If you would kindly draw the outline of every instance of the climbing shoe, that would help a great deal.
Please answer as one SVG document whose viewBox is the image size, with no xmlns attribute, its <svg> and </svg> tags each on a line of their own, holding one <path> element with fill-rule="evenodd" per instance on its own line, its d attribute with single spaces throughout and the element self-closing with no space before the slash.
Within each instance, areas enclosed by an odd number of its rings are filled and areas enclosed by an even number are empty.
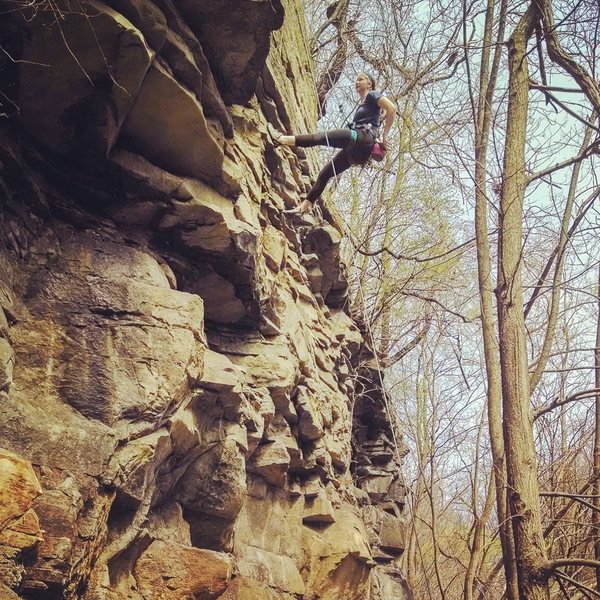
<svg viewBox="0 0 600 600">
<path fill-rule="evenodd" d="M 292 208 L 283 210 L 283 213 L 289 215 L 300 215 L 305 213 L 309 211 L 313 206 L 311 202 L 305 199 L 301 204 Z"/>
<path fill-rule="evenodd" d="M 271 123 L 267 123 L 267 130 L 270 137 L 272 141 L 275 146 L 280 146 L 282 145 L 280 141 L 281 138 L 284 134 L 276 129 L 275 128 Z"/>
</svg>

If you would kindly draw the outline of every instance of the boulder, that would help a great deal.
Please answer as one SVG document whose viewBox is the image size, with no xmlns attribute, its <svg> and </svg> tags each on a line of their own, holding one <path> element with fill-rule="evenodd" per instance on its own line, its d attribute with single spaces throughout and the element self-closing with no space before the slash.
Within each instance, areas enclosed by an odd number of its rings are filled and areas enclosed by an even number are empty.
<svg viewBox="0 0 600 600">
<path fill-rule="evenodd" d="M 324 527 L 304 527 L 303 546 L 309 550 L 309 564 L 307 572 L 307 586 L 316 597 L 331 600 L 363 600 L 368 597 L 370 584 L 369 577 L 371 569 L 374 565 L 366 539 L 366 531 L 359 515 L 354 509 L 343 507 L 336 511 L 336 521 Z"/>
<path fill-rule="evenodd" d="M 25 571 L 23 564 L 23 553 L 38 545 L 43 539 L 43 532 L 41 531 L 37 513 L 32 509 L 35 499 L 41 494 L 41 487 L 30 463 L 11 452 L 0 450 L 0 598 L 12 598 L 9 588 L 17 588 Z"/>
<path fill-rule="evenodd" d="M 340 262 L 340 244 L 342 237 L 336 229 L 328 224 L 307 229 L 303 238 L 303 249 L 305 254 L 315 254 L 318 258 L 318 262 L 311 263 L 311 268 L 319 270 L 320 289 L 314 291 L 320 293 L 327 305 L 336 308 L 342 306 L 347 290 L 348 284 L 344 270 L 339 268 Z"/>
<path fill-rule="evenodd" d="M 233 2 L 226 0 L 209 0 L 199 3 L 192 0 L 176 0 L 175 4 L 201 42 L 203 48 L 222 96 L 227 104 L 247 102 L 254 93 L 257 80 L 269 50 L 271 32 L 282 26 L 284 13 L 280 0 L 237 0 Z"/>
<path fill-rule="evenodd" d="M 278 230 L 271 226 L 267 226 L 262 235 L 262 250 L 268 267 L 276 272 L 280 271 L 284 263 L 287 251 L 287 242 L 284 236 Z"/>
<path fill-rule="evenodd" d="M 233 440 L 227 439 L 221 444 L 215 444 L 210 450 L 206 450 L 195 460 L 191 463 L 179 481 L 174 494 L 175 499 L 187 510 L 214 516 L 229 522 L 235 520 L 243 504 L 246 493 L 245 460 L 237 444 Z"/>
<path fill-rule="evenodd" d="M 120 420 L 126 428 L 134 419 L 139 429 L 144 420 L 153 422 L 157 416 L 172 410 L 184 399 L 199 376 L 204 348 L 201 329 L 203 313 L 201 300 L 196 296 L 171 290 L 159 265 L 148 264 L 162 280 L 162 286 L 153 285 L 151 280 L 140 282 L 126 279 L 119 271 L 129 261 L 143 265 L 145 256 L 122 247 L 119 258 L 107 259 L 97 247 L 96 252 L 85 250 L 82 243 L 70 244 L 65 240 L 61 265 L 59 259 L 53 271 L 42 270 L 31 290 L 31 301 L 37 305 L 34 313 L 12 330 L 19 345 L 15 378 L 31 389 L 43 382 L 45 392 L 63 400 L 85 416 L 111 425 Z M 46 330 L 50 342 L 44 346 L 36 345 L 35 336 L 40 327 Z M 58 369 L 47 369 L 53 363 L 66 365 Z M 82 260 L 82 253 L 88 253 L 89 267 Z M 163 360 L 166 351 L 173 359 L 167 363 Z"/>
<path fill-rule="evenodd" d="M 143 35 L 149 46 L 156 52 L 160 51 L 168 34 L 168 29 L 165 16 L 157 6 L 149 0 L 107 0 L 107 3 L 130 21 Z"/>
<path fill-rule="evenodd" d="M 248 472 L 256 474 L 265 479 L 269 483 L 277 487 L 283 487 L 287 480 L 287 474 L 291 461 L 291 457 L 283 441 L 276 441 L 259 445 L 251 457 L 247 464 L 247 468 Z"/>
<path fill-rule="evenodd" d="M 371 579 L 371 600 L 387 600 L 391 598 L 395 600 L 416 600 L 401 570 L 395 564 L 391 563 L 386 565 L 378 565 L 373 569 Z"/>
<path fill-rule="evenodd" d="M 166 428 L 162 428 L 150 434 L 131 441 L 126 445 L 118 449 L 112 458 L 111 470 L 115 473 L 113 484 L 118 487 L 121 501 L 131 507 L 139 504 L 152 495 L 158 486 L 156 479 L 159 468 L 165 460 L 172 452 L 173 448 L 170 435 Z"/>
<path fill-rule="evenodd" d="M 12 382 L 13 369 L 14 365 L 14 352 L 10 343 L 4 337 L 0 337 L 0 391 L 7 389 Z"/>
<path fill-rule="evenodd" d="M 371 505 L 362 508 L 363 518 L 371 533 L 371 542 L 374 547 L 377 547 L 389 554 L 395 556 L 402 554 L 406 547 L 406 521 L 379 508 Z"/>
<path fill-rule="evenodd" d="M 234 552 L 238 557 L 242 557 L 246 554 L 247 546 L 259 548 L 277 555 L 284 555 L 297 565 L 303 564 L 304 556 L 304 551 L 300 544 L 291 543 L 291 540 L 301 539 L 303 528 L 302 521 L 303 507 L 304 503 L 302 497 L 290 495 L 287 489 L 279 488 L 268 484 L 260 477 L 250 474 L 248 478 L 248 496 L 235 525 L 235 541 Z"/>
<path fill-rule="evenodd" d="M 395 477 L 393 473 L 391 473 L 377 469 L 367 467 L 362 475 L 361 488 L 368 493 L 371 499 L 375 502 L 382 501 L 388 494 L 391 485 Z"/>
<path fill-rule="evenodd" d="M 272 341 L 254 341 L 237 345 L 235 353 L 230 355 L 232 362 L 244 369 L 253 387 L 267 387 L 276 404 L 282 399 L 290 395 L 297 377 L 297 359 L 292 353 L 290 348 L 283 338 L 279 338 Z"/>
<path fill-rule="evenodd" d="M 155 0 L 166 16 L 170 30 L 185 44 L 186 50 L 191 53 L 195 67 L 201 72 L 202 86 L 200 99 L 206 116 L 219 122 L 224 132 L 225 136 L 229 138 L 233 137 L 233 126 L 232 119 L 224 103 L 213 77 L 211 67 L 201 46 L 196 36 L 182 17 L 172 0 Z M 163 55 L 171 65 L 174 61 L 171 49 L 167 46 L 164 50 Z M 194 85 L 190 83 L 186 76 L 179 71 L 180 80 L 191 89 L 195 89 Z M 195 81 L 197 76 L 193 75 Z"/>
<path fill-rule="evenodd" d="M 269 424 L 265 433 L 265 441 L 268 442 L 280 443 L 284 446 L 290 458 L 289 468 L 293 470 L 301 468 L 303 461 L 302 453 L 300 449 L 296 438 L 291 429 L 288 419 L 285 415 L 278 411 Z"/>
<path fill-rule="evenodd" d="M 277 592 L 270 588 L 267 584 L 258 582 L 252 578 L 241 576 L 237 576 L 230 584 L 224 594 L 218 598 L 221 600 L 295 600 L 297 596 L 285 593 Z"/>
<path fill-rule="evenodd" d="M 153 59 L 153 54 L 140 31 L 120 13 L 95 0 L 85 0 L 73 7 L 70 0 L 60 0 L 56 6 L 61 12 L 61 19 L 56 19 L 52 11 L 39 11 L 33 19 L 24 18 L 22 25 L 28 32 L 24 39 L 22 62 L 19 72 L 19 104 L 22 124 L 35 138 L 54 151 L 64 155 L 93 154 L 106 157 L 117 141 L 122 125 L 135 99 Z"/>
<path fill-rule="evenodd" d="M 243 556 L 238 557 L 238 568 L 240 575 L 268 585 L 273 588 L 292 594 L 301 595 L 305 593 L 305 584 L 296 565 L 289 556 L 278 554 L 248 545 L 244 550 Z"/>
<path fill-rule="evenodd" d="M 325 433 L 323 426 L 322 417 L 319 411 L 316 407 L 316 399 L 305 386 L 298 386 L 297 390 L 296 403 L 299 418 L 298 427 L 298 433 L 301 440 L 315 441 L 323 437 Z"/>
<path fill-rule="evenodd" d="M 171 172 L 213 182 L 219 178 L 223 159 L 223 149 L 209 128 L 201 106 L 195 96 L 172 76 L 160 63 L 154 62 L 148 71 L 123 126 L 123 133 L 127 139 L 126 144 L 155 164 Z M 167 130 L 170 135 L 163 135 Z"/>
<path fill-rule="evenodd" d="M 206 266 L 200 274 L 189 285 L 189 291 L 205 299 L 204 307 L 206 320 L 218 323 L 235 324 L 244 321 L 248 314 L 245 304 L 237 295 L 235 286 L 228 280 L 216 273 L 210 266 Z"/>
<path fill-rule="evenodd" d="M 144 600 L 180 600 L 184 598 L 193 598 L 197 600 L 213 600 L 220 597 L 226 589 L 232 574 L 233 561 L 231 557 L 226 554 L 155 540 L 136 562 L 133 573 L 139 592 Z"/>
<path fill-rule="evenodd" d="M 228 258 L 235 259 L 246 265 L 254 265 L 259 229 L 237 218 L 234 202 L 198 181 L 189 180 L 185 182 L 189 196 L 179 200 L 173 197 L 170 209 L 164 212 L 158 226 L 160 231 L 180 240 L 182 246 L 198 255 L 218 256 L 220 260 Z"/>
<path fill-rule="evenodd" d="M 269 424 L 275 414 L 275 406 L 271 397 L 266 388 L 258 388 L 249 391 L 246 397 L 247 401 L 243 404 L 241 412 L 241 419 L 247 433 L 248 449 L 247 458 L 253 453 L 262 439 L 265 429 Z"/>
<path fill-rule="evenodd" d="M 242 379 L 242 374 L 238 368 L 224 355 L 220 354 L 209 349 L 205 352 L 204 368 L 201 382 L 200 383 L 201 387 L 216 392 L 230 392 L 241 385 Z"/>
<path fill-rule="evenodd" d="M 335 513 L 331 501 L 329 500 L 325 489 L 321 488 L 316 496 L 305 501 L 303 517 L 303 522 L 309 524 L 329 524 L 335 522 Z"/>
</svg>

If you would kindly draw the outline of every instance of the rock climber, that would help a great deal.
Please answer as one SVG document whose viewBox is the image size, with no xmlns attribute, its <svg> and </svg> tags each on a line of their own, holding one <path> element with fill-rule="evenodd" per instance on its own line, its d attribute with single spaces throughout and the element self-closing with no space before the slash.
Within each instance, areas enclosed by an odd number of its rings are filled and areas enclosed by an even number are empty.
<svg viewBox="0 0 600 600">
<path fill-rule="evenodd" d="M 355 87 L 360 103 L 348 128 L 330 130 L 313 134 L 286 135 L 271 128 L 270 133 L 276 145 L 305 147 L 326 146 L 342 149 L 321 170 L 314 184 L 301 204 L 284 212 L 294 214 L 306 212 L 320 196 L 331 177 L 338 176 L 354 164 L 365 164 L 369 159 L 378 138 L 381 121 L 381 110 L 386 111 L 381 144 L 387 151 L 387 137 L 397 110 L 396 105 L 380 92 L 375 90 L 375 80 L 369 73 L 361 73 L 356 78 Z"/>
</svg>

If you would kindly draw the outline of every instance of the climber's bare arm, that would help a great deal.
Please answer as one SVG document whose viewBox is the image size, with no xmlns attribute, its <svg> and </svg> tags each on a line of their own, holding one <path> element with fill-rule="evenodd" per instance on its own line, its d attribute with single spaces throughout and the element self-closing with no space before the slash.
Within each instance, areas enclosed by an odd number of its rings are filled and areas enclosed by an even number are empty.
<svg viewBox="0 0 600 600">
<path fill-rule="evenodd" d="M 387 150 L 387 136 L 391 128 L 397 109 L 396 105 L 388 98 L 382 95 L 377 102 L 380 107 L 385 111 L 385 119 L 382 140 L 384 146 Z"/>
</svg>

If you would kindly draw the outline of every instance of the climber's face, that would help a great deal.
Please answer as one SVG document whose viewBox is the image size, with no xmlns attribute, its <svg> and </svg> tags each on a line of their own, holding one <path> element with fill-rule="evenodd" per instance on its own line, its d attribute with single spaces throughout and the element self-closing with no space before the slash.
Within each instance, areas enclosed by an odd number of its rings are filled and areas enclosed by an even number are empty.
<svg viewBox="0 0 600 600">
<path fill-rule="evenodd" d="M 361 94 L 361 92 L 365 93 L 371 90 L 372 86 L 371 82 L 369 78 L 366 74 L 362 73 L 357 76 L 355 83 L 355 88 L 357 93 Z"/>
</svg>

